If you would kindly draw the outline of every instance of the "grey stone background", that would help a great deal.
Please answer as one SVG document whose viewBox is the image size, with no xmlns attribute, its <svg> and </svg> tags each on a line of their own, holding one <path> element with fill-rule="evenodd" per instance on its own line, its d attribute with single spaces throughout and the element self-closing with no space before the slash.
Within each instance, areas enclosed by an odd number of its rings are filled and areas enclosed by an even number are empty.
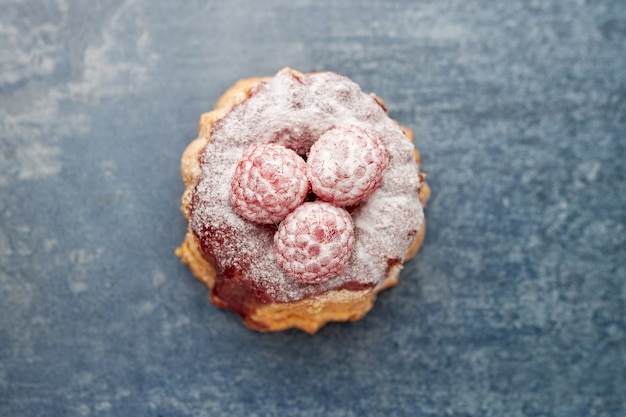
<svg viewBox="0 0 626 417">
<path fill-rule="evenodd" d="M 0 0 L 0 416 L 626 416 L 626 3 L 619 0 L 220 1 Z M 207 291 L 172 254 L 186 232 L 180 209 L 179 157 L 188 142 L 195 137 L 198 119 L 237 78 L 275 73 L 285 65 L 304 71 L 326 69 L 339 71 L 386 100 L 392 117 L 415 130 L 433 195 L 427 210 L 428 232 L 422 252 L 406 266 L 400 286 L 381 295 L 374 310 L 358 324 L 332 324 L 313 337 L 294 330 L 266 336 L 245 329 L 233 314 L 216 310 L 207 300 Z"/>
</svg>

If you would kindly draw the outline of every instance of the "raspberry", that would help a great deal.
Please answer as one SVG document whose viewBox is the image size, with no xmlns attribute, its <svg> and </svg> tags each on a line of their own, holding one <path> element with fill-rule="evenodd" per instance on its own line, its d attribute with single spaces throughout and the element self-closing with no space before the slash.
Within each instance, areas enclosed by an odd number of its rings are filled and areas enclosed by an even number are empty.
<svg viewBox="0 0 626 417">
<path fill-rule="evenodd" d="M 274 250 L 277 261 L 286 273 L 302 283 L 316 283 L 321 282 L 341 272 L 346 266 L 350 258 L 355 243 L 353 222 L 351 216 L 346 210 L 320 200 L 305 203 L 289 214 L 279 226 L 274 238 Z"/>
<path fill-rule="evenodd" d="M 321 199 L 342 207 L 354 205 L 366 199 L 378 188 L 389 162 L 389 158 L 383 144 L 369 131 L 353 126 L 348 128 L 336 128 L 326 132 L 312 145 L 307 162 L 307 174 L 311 183 L 312 191 Z"/>
<path fill-rule="evenodd" d="M 231 202 L 238 214 L 247 219 L 258 223 L 269 224 L 279 222 L 306 199 L 309 189 L 309 182 L 306 175 L 306 163 L 300 156 L 290 149 L 274 144 L 260 144 L 247 149 L 238 163 L 231 181 Z"/>
</svg>

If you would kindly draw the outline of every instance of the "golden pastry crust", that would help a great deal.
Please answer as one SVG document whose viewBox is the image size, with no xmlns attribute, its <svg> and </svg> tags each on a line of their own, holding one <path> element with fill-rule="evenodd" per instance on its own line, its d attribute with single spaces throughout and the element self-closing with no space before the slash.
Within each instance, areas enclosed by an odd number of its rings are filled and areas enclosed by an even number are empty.
<svg viewBox="0 0 626 417">
<path fill-rule="evenodd" d="M 356 321 L 363 317 L 373 306 L 378 293 L 397 284 L 402 265 L 398 264 L 390 268 L 382 284 L 375 288 L 362 290 L 339 289 L 291 302 L 262 303 L 249 296 L 244 297 L 237 310 L 246 326 L 257 331 L 279 331 L 291 328 L 298 328 L 312 335 L 328 322 L 337 321 Z M 226 91 L 218 101 L 213 111 L 204 114 L 200 117 L 198 138 L 191 142 L 185 150 L 181 160 L 181 173 L 185 187 L 182 199 L 181 209 L 185 218 L 189 220 L 191 209 L 191 195 L 202 174 L 200 159 L 204 149 L 210 140 L 213 124 L 224 116 L 234 107 L 250 97 L 255 89 L 270 77 L 241 79 Z M 189 227 L 184 242 L 176 251 L 182 262 L 188 265 L 193 275 L 213 290 L 218 274 L 211 264 L 202 256 L 199 242 Z M 425 233 L 425 221 L 404 257 L 404 261 L 413 257 L 422 245 Z M 421 204 L 425 206 L 430 193 L 428 185 L 424 181 L 419 196 Z M 228 308 L 228 304 L 211 292 L 211 300 L 217 307 Z M 400 126 L 409 140 L 413 142 L 413 134 L 410 129 Z M 421 162 L 419 153 L 416 149 L 414 153 L 416 163 Z M 290 72 L 297 75 L 301 74 L 286 67 L 282 72 Z M 383 106 L 383 102 L 379 97 L 373 96 Z"/>
</svg>

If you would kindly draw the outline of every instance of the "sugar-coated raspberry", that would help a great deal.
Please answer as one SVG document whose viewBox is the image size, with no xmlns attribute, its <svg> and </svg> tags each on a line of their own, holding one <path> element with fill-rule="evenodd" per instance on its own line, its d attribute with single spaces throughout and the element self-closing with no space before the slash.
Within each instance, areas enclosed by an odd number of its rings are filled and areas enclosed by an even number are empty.
<svg viewBox="0 0 626 417">
<path fill-rule="evenodd" d="M 318 200 L 317 201 L 304 203 L 287 216 L 279 226 L 274 238 L 274 250 L 277 261 L 286 273 L 298 281 L 306 283 L 316 283 L 321 282 L 341 272 L 347 265 L 353 250 L 355 241 L 353 220 L 346 210 L 325 202 Z"/>
<path fill-rule="evenodd" d="M 354 205 L 368 198 L 379 186 L 390 159 L 382 142 L 370 132 L 355 126 L 346 128 L 335 128 L 324 133 L 311 147 L 307 162 L 307 174 L 311 183 L 312 191 L 320 198 L 341 207 Z"/>
<path fill-rule="evenodd" d="M 238 163 L 231 181 L 231 202 L 238 214 L 247 219 L 258 223 L 269 224 L 278 222 L 282 220 L 305 200 L 310 187 L 306 174 L 306 163 L 299 155 L 292 150 L 277 144 L 260 144 L 247 149 Z"/>
</svg>

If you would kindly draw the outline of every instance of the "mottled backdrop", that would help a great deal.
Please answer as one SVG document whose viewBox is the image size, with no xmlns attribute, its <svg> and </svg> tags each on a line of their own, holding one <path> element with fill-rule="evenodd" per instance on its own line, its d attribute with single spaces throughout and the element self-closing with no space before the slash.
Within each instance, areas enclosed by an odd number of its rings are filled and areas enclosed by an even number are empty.
<svg viewBox="0 0 626 417">
<path fill-rule="evenodd" d="M 620 0 L 218 1 L 0 0 L 0 416 L 626 416 L 626 3 Z M 330 325 L 314 337 L 295 331 L 265 336 L 245 329 L 233 314 L 217 310 L 208 302 L 206 290 L 173 255 L 187 227 L 178 209 L 182 186 L 178 165 L 181 152 L 195 135 L 199 114 L 210 109 L 222 91 L 240 77 L 272 74 L 286 65 L 304 71 L 327 69 L 340 71 L 386 100 L 391 116 L 415 130 L 433 195 L 427 210 L 428 232 L 423 251 L 405 267 L 400 286 L 383 294 L 372 312 L 361 323 Z"/>
</svg>

